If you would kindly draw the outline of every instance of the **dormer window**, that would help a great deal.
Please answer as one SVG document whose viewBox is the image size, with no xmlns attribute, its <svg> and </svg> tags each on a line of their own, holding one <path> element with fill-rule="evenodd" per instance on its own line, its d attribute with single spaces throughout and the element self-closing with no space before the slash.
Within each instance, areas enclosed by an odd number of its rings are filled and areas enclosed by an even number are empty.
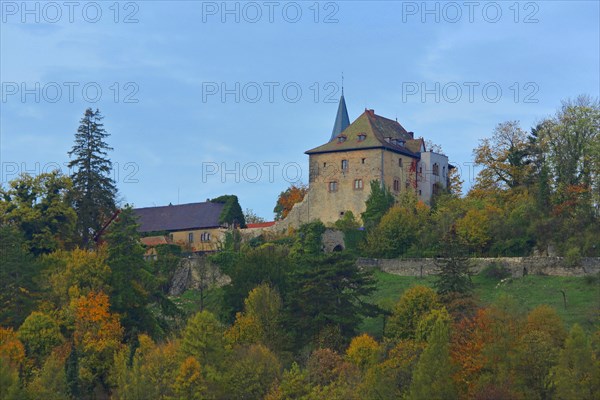
<svg viewBox="0 0 600 400">
<path fill-rule="evenodd" d="M 360 142 L 365 140 L 366 138 L 366 134 L 364 133 L 360 133 L 358 136 L 358 141 Z"/>
<path fill-rule="evenodd" d="M 346 141 L 347 137 L 343 135 L 339 135 L 341 136 L 338 136 L 338 143 L 342 143 Z"/>
</svg>

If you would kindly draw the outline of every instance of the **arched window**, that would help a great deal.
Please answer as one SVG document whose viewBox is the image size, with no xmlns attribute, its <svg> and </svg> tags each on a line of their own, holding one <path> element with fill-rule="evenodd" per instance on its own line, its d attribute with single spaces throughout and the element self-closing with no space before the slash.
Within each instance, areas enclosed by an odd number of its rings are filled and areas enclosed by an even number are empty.
<svg viewBox="0 0 600 400">
<path fill-rule="evenodd" d="M 439 176 L 439 165 L 436 163 L 434 163 L 432 169 L 432 171 L 433 175 L 438 176 Z"/>
</svg>

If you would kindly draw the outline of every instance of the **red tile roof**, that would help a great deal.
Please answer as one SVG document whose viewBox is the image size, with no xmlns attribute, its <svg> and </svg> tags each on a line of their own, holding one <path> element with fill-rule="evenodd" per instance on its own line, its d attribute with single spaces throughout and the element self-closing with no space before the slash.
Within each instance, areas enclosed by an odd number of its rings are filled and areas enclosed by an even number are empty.
<svg viewBox="0 0 600 400">
<path fill-rule="evenodd" d="M 151 247 L 164 244 L 169 244 L 169 242 L 165 236 L 148 236 L 150 237 L 145 237 L 141 238 L 141 242 L 145 245 Z"/>
<path fill-rule="evenodd" d="M 272 226 L 275 224 L 275 220 L 270 222 L 257 223 L 251 224 L 247 224 L 247 228 L 249 229 L 256 228 L 264 228 Z"/>
</svg>

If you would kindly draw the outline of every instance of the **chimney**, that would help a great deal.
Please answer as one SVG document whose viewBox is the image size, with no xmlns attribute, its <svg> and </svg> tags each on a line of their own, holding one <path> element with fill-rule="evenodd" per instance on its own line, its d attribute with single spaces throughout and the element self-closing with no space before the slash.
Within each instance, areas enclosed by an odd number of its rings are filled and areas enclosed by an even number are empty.
<svg viewBox="0 0 600 400">
<path fill-rule="evenodd" d="M 411 137 L 412 138 L 414 139 L 414 132 L 410 131 L 408 133 Z"/>
</svg>

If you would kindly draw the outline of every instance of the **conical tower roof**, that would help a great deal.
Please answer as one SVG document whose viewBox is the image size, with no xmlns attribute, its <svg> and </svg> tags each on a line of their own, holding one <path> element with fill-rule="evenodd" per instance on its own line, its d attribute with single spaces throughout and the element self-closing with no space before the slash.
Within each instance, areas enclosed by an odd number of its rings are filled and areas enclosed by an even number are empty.
<svg viewBox="0 0 600 400">
<path fill-rule="evenodd" d="M 345 130 L 350 124 L 348 113 L 344 97 L 343 91 L 342 89 L 342 94 L 340 98 L 336 119 L 334 124 L 330 141 L 332 140 Z"/>
</svg>

